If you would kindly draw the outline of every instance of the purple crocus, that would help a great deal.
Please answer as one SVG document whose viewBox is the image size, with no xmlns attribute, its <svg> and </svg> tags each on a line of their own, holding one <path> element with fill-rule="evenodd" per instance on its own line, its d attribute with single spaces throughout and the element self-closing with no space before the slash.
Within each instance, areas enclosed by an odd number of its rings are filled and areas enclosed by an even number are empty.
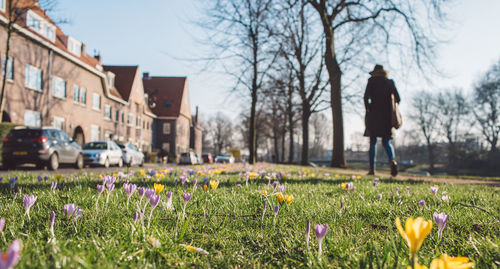
<svg viewBox="0 0 500 269">
<path fill-rule="evenodd" d="M 278 181 L 274 181 L 272 185 L 273 185 L 273 189 L 276 189 L 279 184 L 279 182 Z"/>
<path fill-rule="evenodd" d="M 53 239 L 54 237 L 54 230 L 55 216 L 55 212 L 53 211 L 51 211 L 50 215 L 50 219 L 49 224 L 50 230 L 52 237 Z"/>
<path fill-rule="evenodd" d="M 324 225 L 320 224 L 316 224 L 315 227 L 315 233 L 317 238 L 318 244 L 318 257 L 320 257 L 322 253 L 322 241 L 326 234 L 328 230 L 328 225 L 326 224 Z"/>
<path fill-rule="evenodd" d="M 19 261 L 21 248 L 21 242 L 19 239 L 15 239 L 11 244 L 6 252 L 4 254 L 1 250 L 0 253 L 0 268 L 3 268 L 10 269 L 15 267 Z"/>
<path fill-rule="evenodd" d="M 57 183 L 58 182 L 55 181 L 51 182 L 51 190 L 54 191 L 55 191 L 57 187 Z"/>
<path fill-rule="evenodd" d="M 147 188 L 145 191 L 145 195 L 148 200 L 153 196 L 151 195 L 154 195 L 156 191 L 154 190 L 156 189 Z"/>
<path fill-rule="evenodd" d="M 193 179 L 193 192 L 195 192 L 197 188 L 197 179 Z"/>
<path fill-rule="evenodd" d="M 155 194 L 153 194 L 150 198 L 150 204 L 152 208 L 151 211 L 153 211 L 153 210 L 158 204 L 160 200 L 160 196 Z"/>
<path fill-rule="evenodd" d="M 340 209 L 343 209 L 344 207 L 344 203 L 342 200 L 340 204 Z"/>
<path fill-rule="evenodd" d="M 375 179 L 374 177 L 373 187 L 375 188 L 377 185 L 379 181 L 379 179 L 377 176 Z"/>
<path fill-rule="evenodd" d="M 104 185 L 102 185 L 98 184 L 97 187 L 98 195 L 100 196 L 104 190 L 105 189 Z"/>
<path fill-rule="evenodd" d="M 105 184 L 107 192 L 106 203 L 106 205 L 109 201 L 110 193 L 114 190 L 115 186 L 115 184 L 113 183 L 109 183 L 109 182 Z"/>
<path fill-rule="evenodd" d="M 23 202 L 25 209 L 25 213 L 28 217 L 29 220 L 30 218 L 29 211 L 32 206 L 33 206 L 37 199 L 37 197 L 33 195 L 24 195 Z"/>
<path fill-rule="evenodd" d="M 185 176 L 180 176 L 179 178 L 182 185 L 184 185 L 187 179 Z"/>
<path fill-rule="evenodd" d="M 420 200 L 419 203 L 420 206 L 425 206 L 425 201 L 424 200 Z"/>
<path fill-rule="evenodd" d="M 278 188 L 279 191 L 283 193 L 285 191 L 286 187 L 285 185 L 279 185 Z"/>
<path fill-rule="evenodd" d="M 39 182 L 41 182 L 43 180 L 42 176 L 39 176 L 37 177 Z"/>
<path fill-rule="evenodd" d="M 3 230 L 5 226 L 5 220 L 6 222 L 5 218 L 0 218 L 0 233 L 3 233 Z"/>
<path fill-rule="evenodd" d="M 381 200 L 382 198 L 382 194 L 378 194 L 378 200 Z"/>
<path fill-rule="evenodd" d="M 192 194 L 190 193 L 183 193 L 183 199 L 185 204 L 187 204 L 192 197 Z"/>
<path fill-rule="evenodd" d="M 430 187 L 433 194 L 436 195 L 439 190 L 439 187 L 435 186 L 432 186 Z"/>
<path fill-rule="evenodd" d="M 137 222 L 141 217 L 141 213 L 138 211 L 136 211 L 133 216 L 134 223 L 135 222 Z"/>
<path fill-rule="evenodd" d="M 309 247 L 310 231 L 310 220 L 307 220 L 306 225 L 306 243 L 308 249 Z"/>
<path fill-rule="evenodd" d="M 123 187 L 125 192 L 127 196 L 127 210 L 128 208 L 130 198 L 136 190 L 137 189 L 137 185 L 133 184 L 125 184 L 125 182 Z"/>
<path fill-rule="evenodd" d="M 449 214 L 441 213 L 434 212 L 433 217 L 434 215 L 434 219 L 438 227 L 438 239 L 440 239 L 442 235 L 444 229 L 448 220 L 450 215 Z"/>
<path fill-rule="evenodd" d="M 66 204 L 64 207 L 65 212 L 66 210 L 67 216 L 68 221 L 74 213 L 75 213 L 78 208 L 78 207 L 74 206 L 76 205 L 72 203 L 70 204 Z"/>
<path fill-rule="evenodd" d="M 139 187 L 138 189 L 138 193 L 140 197 L 140 201 L 139 205 L 143 204 L 142 203 L 142 200 L 145 194 L 145 188 L 143 187 Z"/>
</svg>

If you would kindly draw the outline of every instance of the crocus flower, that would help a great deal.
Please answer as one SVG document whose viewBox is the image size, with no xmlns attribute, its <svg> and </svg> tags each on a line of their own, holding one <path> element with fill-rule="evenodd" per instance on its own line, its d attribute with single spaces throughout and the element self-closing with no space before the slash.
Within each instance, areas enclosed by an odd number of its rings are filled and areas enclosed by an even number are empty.
<svg viewBox="0 0 500 269">
<path fill-rule="evenodd" d="M 162 190 L 163 192 L 164 186 L 165 185 L 159 184 L 158 184 L 154 183 L 154 188 L 155 192 L 157 195 L 161 193 Z"/>
<path fill-rule="evenodd" d="M 242 187 L 242 185 L 241 184 L 237 184 L 236 186 L 238 189 Z"/>
<path fill-rule="evenodd" d="M 342 200 L 340 204 L 340 209 L 344 208 L 344 203 Z"/>
<path fill-rule="evenodd" d="M 206 184 L 203 186 L 204 192 L 207 192 L 208 188 Z"/>
<path fill-rule="evenodd" d="M 294 200 L 294 199 L 293 195 L 285 195 L 284 198 L 284 202 L 288 203 L 286 204 L 291 204 Z"/>
<path fill-rule="evenodd" d="M 433 194 L 436 195 L 439 190 L 439 186 L 435 185 L 436 186 L 432 186 L 430 187 Z"/>
<path fill-rule="evenodd" d="M 207 255 L 210 253 L 205 250 L 204 249 L 191 246 L 190 245 L 180 244 L 180 246 L 185 248 L 186 250 L 190 252 L 195 252 L 203 255 Z"/>
<path fill-rule="evenodd" d="M 280 205 L 282 205 L 284 201 L 284 197 L 282 193 L 280 192 L 279 191 L 276 195 L 277 198 Z"/>
<path fill-rule="evenodd" d="M 24 195 L 23 202 L 25 209 L 25 213 L 28 217 L 29 220 L 30 218 L 29 211 L 32 206 L 33 206 L 37 199 L 37 197 L 32 195 Z"/>
<path fill-rule="evenodd" d="M 420 200 L 419 203 L 420 206 L 425 206 L 425 201 L 424 200 Z"/>
<path fill-rule="evenodd" d="M 50 230 L 52 237 L 53 239 L 54 237 L 54 230 L 55 216 L 55 212 L 53 211 L 51 211 L 50 215 L 50 219 L 49 224 Z"/>
<path fill-rule="evenodd" d="M 309 247 L 310 231 L 310 220 L 307 220 L 306 225 L 306 243 L 308 249 Z"/>
<path fill-rule="evenodd" d="M 104 185 L 99 185 L 98 183 L 97 187 L 98 195 L 100 196 L 104 190 L 105 189 Z"/>
<path fill-rule="evenodd" d="M 441 213 L 434 212 L 433 217 L 434 215 L 434 219 L 438 227 L 438 238 L 440 239 L 442 235 L 444 229 L 449 218 L 449 214 Z"/>
<path fill-rule="evenodd" d="M 382 198 L 382 194 L 378 194 L 378 199 L 381 200 Z"/>
<path fill-rule="evenodd" d="M 5 218 L 0 218 L 0 233 L 3 233 L 3 230 L 5 226 Z"/>
<path fill-rule="evenodd" d="M 37 177 L 39 182 L 41 182 L 43 180 L 42 176 L 39 176 Z"/>
<path fill-rule="evenodd" d="M 405 229 L 403 229 L 399 216 L 396 220 L 396 226 L 399 232 L 408 245 L 410 252 L 411 260 L 415 262 L 415 254 L 420 248 L 424 240 L 430 232 L 432 228 L 432 221 L 427 221 L 423 218 L 419 217 L 415 219 L 411 218 L 411 217 L 407 219 L 405 225 Z"/>
<path fill-rule="evenodd" d="M 75 204 L 71 203 L 72 204 L 67 204 L 64 206 L 64 210 L 66 210 L 68 221 L 74 214 L 74 218 L 75 220 L 79 218 L 83 213 L 81 209 L 75 206 Z"/>
<path fill-rule="evenodd" d="M 445 195 L 443 195 L 442 198 L 443 201 L 448 202 L 449 202 L 449 196 Z"/>
<path fill-rule="evenodd" d="M 379 178 L 374 178 L 373 187 L 377 187 L 376 186 L 378 183 L 379 182 Z"/>
<path fill-rule="evenodd" d="M 160 200 L 160 196 L 158 195 L 152 195 L 150 199 L 150 204 L 152 208 L 152 211 L 157 206 Z"/>
<path fill-rule="evenodd" d="M 172 205 L 172 192 L 169 191 L 167 194 L 167 201 L 168 202 L 164 203 L 164 207 L 169 211 L 173 211 L 174 209 Z"/>
<path fill-rule="evenodd" d="M 148 188 L 148 189 L 145 190 L 145 195 L 148 200 L 150 199 L 152 195 L 154 195 L 156 191 L 153 189 Z"/>
<path fill-rule="evenodd" d="M 279 183 L 278 181 L 274 181 L 273 184 L 273 188 L 276 189 Z"/>
<path fill-rule="evenodd" d="M 141 217 L 141 213 L 138 211 L 136 211 L 133 216 L 134 223 L 135 221 L 136 223 L 138 219 L 139 220 Z"/>
<path fill-rule="evenodd" d="M 153 247 L 156 248 L 157 248 L 161 247 L 161 243 L 159 242 L 160 241 L 152 237 L 149 237 L 148 239 Z"/>
<path fill-rule="evenodd" d="M 124 184 L 124 190 L 127 196 L 127 210 L 128 208 L 130 198 L 136 190 L 137 188 L 138 187 L 134 184 Z"/>
<path fill-rule="evenodd" d="M 140 201 L 139 205 L 143 204 L 142 203 L 142 200 L 144 196 L 145 192 L 145 188 L 143 187 L 139 187 L 138 189 L 138 193 L 140 197 Z"/>
<path fill-rule="evenodd" d="M 106 205 L 109 201 L 110 193 L 114 190 L 115 186 L 115 184 L 113 183 L 109 183 L 109 182 L 105 184 L 107 192 L 106 203 Z"/>
<path fill-rule="evenodd" d="M 184 185 L 187 179 L 185 176 L 180 176 L 179 178 L 181 182 L 182 185 Z"/>
<path fill-rule="evenodd" d="M 219 181 L 217 180 L 211 180 L 209 183 L 212 190 L 216 189 L 218 187 L 219 183 Z"/>
<path fill-rule="evenodd" d="M 347 183 L 342 183 L 341 185 L 343 190 L 350 191 L 354 189 L 354 184 L 351 182 Z"/>
<path fill-rule="evenodd" d="M 197 179 L 193 179 L 193 192 L 195 192 L 197 188 Z"/>
<path fill-rule="evenodd" d="M 0 268 L 10 269 L 15 267 L 17 264 L 19 260 L 20 256 L 21 245 L 21 241 L 19 239 L 15 239 L 11 244 L 6 252 L 4 254 L 1 250 L 0 253 Z"/>
<path fill-rule="evenodd" d="M 183 219 L 185 215 L 185 212 L 186 206 L 190 199 L 192 198 L 192 194 L 190 193 L 183 193 L 184 206 L 183 209 Z"/>
<path fill-rule="evenodd" d="M 58 182 L 54 181 L 52 182 L 51 183 L 51 187 L 49 188 L 53 191 L 55 191 L 57 187 L 57 183 Z"/>
<path fill-rule="evenodd" d="M 279 205 L 277 205 L 275 206 L 273 212 L 274 210 L 273 225 L 275 225 L 276 221 L 276 217 L 279 211 Z"/>
<path fill-rule="evenodd" d="M 318 257 L 321 256 L 322 252 L 322 241 L 328 230 L 328 225 L 326 224 L 324 225 L 320 224 L 316 224 L 315 227 L 315 233 L 317 238 L 318 244 Z"/>
<path fill-rule="evenodd" d="M 280 185 L 279 184 L 278 189 L 280 192 L 284 192 L 286 188 L 286 186 L 284 185 Z"/>
<path fill-rule="evenodd" d="M 434 259 L 431 263 L 430 268 L 433 269 L 468 269 L 473 268 L 474 264 L 475 263 L 469 262 L 469 258 L 465 257 L 451 257 L 446 254 L 442 254 L 442 256 L 438 259 Z"/>
</svg>

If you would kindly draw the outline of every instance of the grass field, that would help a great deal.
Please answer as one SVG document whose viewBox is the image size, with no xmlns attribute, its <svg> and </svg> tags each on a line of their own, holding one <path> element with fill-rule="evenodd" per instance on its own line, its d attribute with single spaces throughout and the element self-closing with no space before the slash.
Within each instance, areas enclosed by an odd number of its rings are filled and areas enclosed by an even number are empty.
<svg viewBox="0 0 500 269">
<path fill-rule="evenodd" d="M 479 185 L 462 185 L 440 184 L 436 195 L 430 190 L 434 184 L 398 181 L 381 178 L 375 188 L 373 177 L 328 174 L 328 169 L 315 169 L 261 164 L 253 167 L 240 165 L 190 167 L 152 171 L 125 171 L 113 180 L 105 175 L 85 174 L 39 178 L 35 175 L 14 174 L 0 182 L 0 217 L 5 218 L 5 226 L 1 235 L 1 248 L 4 252 L 15 238 L 22 241 L 18 268 L 90 267 L 97 268 L 127 267 L 140 268 L 193 267 L 281 267 L 404 268 L 410 264 L 409 249 L 396 227 L 395 221 L 398 216 L 405 226 L 405 219 L 421 217 L 432 222 L 433 226 L 417 254 L 419 264 L 429 266 L 432 260 L 444 254 L 469 257 L 475 268 L 495 268 L 500 266 L 500 189 Z M 127 195 L 122 185 L 125 180 L 139 187 L 154 188 L 154 182 L 165 187 L 159 194 L 160 201 L 151 213 L 152 206 L 146 197 L 140 198 L 138 189 L 131 195 L 127 209 Z M 315 224 L 328 224 L 328 230 L 322 242 L 322 255 L 318 257 L 318 244 L 314 230 Z M 440 240 L 433 212 L 443 212 L 450 215 Z M 27 216 L 23 201 L 25 195 L 33 195 L 37 197 Z M 113 191 L 104 190 L 99 197 L 97 187 L 103 183 L 102 175 Z M 72 204 L 81 209 L 68 218 L 66 204 Z M 310 241 L 306 245 L 306 223 L 309 219 L 311 224 Z M 345 190 L 341 183 L 353 182 L 354 190 Z M 276 193 L 281 190 L 285 201 L 280 205 Z M 55 213 L 52 236 L 50 220 L 51 210 Z M 183 193 L 192 193 L 192 198 L 185 204 Z M 168 192 L 172 192 L 172 205 L 168 204 Z M 198 187 L 194 191 L 193 182 L 196 178 Z M 57 182 L 58 186 L 52 191 L 52 182 Z M 280 206 L 275 218 L 274 208 Z M 134 189 L 128 184 L 127 190 Z M 274 181 L 279 181 L 274 189 Z"/>
</svg>

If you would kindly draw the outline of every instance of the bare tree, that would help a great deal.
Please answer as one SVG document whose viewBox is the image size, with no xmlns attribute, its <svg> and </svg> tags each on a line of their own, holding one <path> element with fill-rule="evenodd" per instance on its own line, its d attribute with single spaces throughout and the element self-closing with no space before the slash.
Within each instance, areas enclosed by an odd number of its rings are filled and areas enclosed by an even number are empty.
<svg viewBox="0 0 500 269">
<path fill-rule="evenodd" d="M 454 91 L 445 91 L 440 93 L 436 96 L 438 122 L 442 133 L 448 142 L 448 156 L 449 164 L 452 165 L 455 163 L 457 155 L 457 142 L 469 132 L 468 128 L 463 128 L 464 120 L 469 114 L 469 109 L 468 102 L 459 89 Z"/>
<path fill-rule="evenodd" d="M 278 17 L 283 18 L 280 30 L 280 41 L 283 45 L 283 53 L 288 62 L 288 66 L 292 69 L 297 82 L 296 88 L 300 97 L 301 103 L 302 145 L 301 164 L 306 166 L 309 162 L 309 120 L 312 114 L 321 111 L 327 107 L 321 107 L 324 101 L 321 99 L 327 85 L 323 80 L 322 76 L 324 63 L 321 50 L 322 32 L 313 31 L 314 27 L 313 21 L 309 19 L 314 11 L 309 8 L 306 0 L 283 0 L 281 6 L 282 14 Z"/>
<path fill-rule="evenodd" d="M 223 149 L 227 146 L 231 146 L 233 141 L 233 126 L 229 118 L 224 115 L 219 111 L 216 115 L 211 118 L 208 124 L 208 131 L 210 138 L 208 138 L 212 140 L 215 156 L 221 153 Z"/>
<path fill-rule="evenodd" d="M 269 34 L 266 23 L 270 16 L 269 12 L 271 8 L 271 0 L 218 0 L 205 2 L 210 7 L 207 11 L 207 15 L 210 20 L 201 25 L 215 33 L 211 38 L 211 42 L 218 48 L 219 58 L 237 59 L 238 64 L 226 69 L 227 73 L 233 76 L 237 82 L 235 88 L 249 94 L 250 98 L 250 113 L 248 135 L 249 163 L 255 163 L 257 133 L 256 132 L 257 119 L 256 115 L 259 92 L 264 83 L 265 75 L 270 68 L 273 59 L 265 52 L 268 41 Z"/>
<path fill-rule="evenodd" d="M 322 23 L 325 36 L 325 61 L 329 76 L 331 91 L 331 103 L 333 122 L 333 149 L 331 165 L 337 167 L 346 167 L 344 152 L 344 138 L 342 100 L 342 83 L 343 69 L 355 60 L 364 57 L 368 54 L 386 52 L 392 47 L 397 47 L 411 53 L 411 57 L 422 70 L 425 65 L 432 62 L 434 44 L 430 27 L 424 27 L 423 23 L 431 24 L 442 21 L 443 17 L 441 5 L 449 1 L 443 0 L 429 0 L 425 1 L 403 0 L 371 1 L 329 0 L 307 0 L 317 12 Z M 428 14 L 422 14 L 423 10 Z"/>
<path fill-rule="evenodd" d="M 435 146 L 436 140 L 439 136 L 438 117 L 439 111 L 437 110 L 436 99 L 433 95 L 427 92 L 422 91 L 417 93 L 412 100 L 413 111 L 411 115 L 412 120 L 414 121 L 420 130 L 425 140 L 428 152 L 428 161 L 430 166 L 430 170 L 433 171 L 435 163 Z"/>
<path fill-rule="evenodd" d="M 326 152 L 328 149 L 328 142 L 330 141 L 331 131 L 330 127 L 326 127 L 330 120 L 322 113 L 316 113 L 311 116 L 310 126 L 311 125 L 313 132 L 313 139 L 310 152 L 311 156 L 318 158 L 324 157 Z"/>
<path fill-rule="evenodd" d="M 490 146 L 490 153 L 495 153 L 497 150 L 497 145 L 499 140 L 500 130 L 500 61 L 491 67 L 477 84 L 474 90 L 474 94 L 473 103 L 474 107 L 473 111 L 476 120 L 480 127 L 483 136 Z"/>
</svg>

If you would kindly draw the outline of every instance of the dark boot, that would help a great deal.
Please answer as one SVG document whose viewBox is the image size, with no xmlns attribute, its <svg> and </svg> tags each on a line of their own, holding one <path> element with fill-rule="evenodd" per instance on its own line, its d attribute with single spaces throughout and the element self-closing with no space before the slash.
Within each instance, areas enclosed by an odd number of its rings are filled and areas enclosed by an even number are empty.
<svg viewBox="0 0 500 269">
<path fill-rule="evenodd" d="M 398 168 L 397 163 L 395 160 L 391 160 L 390 162 L 391 170 L 391 174 L 393 177 L 397 176 L 398 172 Z"/>
<path fill-rule="evenodd" d="M 370 169 L 367 175 L 375 175 L 375 169 L 374 168 L 370 168 Z"/>
</svg>

